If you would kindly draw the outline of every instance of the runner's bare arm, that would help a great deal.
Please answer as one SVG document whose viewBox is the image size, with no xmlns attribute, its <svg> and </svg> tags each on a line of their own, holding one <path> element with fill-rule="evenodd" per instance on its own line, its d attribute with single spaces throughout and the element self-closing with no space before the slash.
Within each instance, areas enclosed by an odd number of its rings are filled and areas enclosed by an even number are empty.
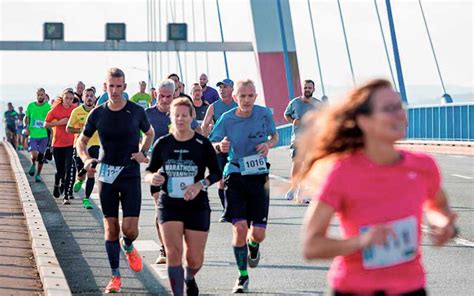
<svg viewBox="0 0 474 296">
<path fill-rule="evenodd" d="M 84 135 L 85 134 L 80 134 L 80 135 L 77 140 L 76 144 L 76 148 L 79 156 L 85 164 L 86 160 L 87 160 L 91 158 L 88 152 L 87 145 L 88 142 L 90 138 Z"/>
<path fill-rule="evenodd" d="M 209 126 L 211 124 L 214 113 L 214 106 L 212 105 L 210 105 L 207 110 L 205 116 L 201 125 L 203 135 L 208 136 L 209 130 L 208 132 Z"/>
<path fill-rule="evenodd" d="M 424 209 L 425 207 L 426 216 L 431 228 L 431 238 L 437 246 L 442 245 L 448 241 L 456 234 L 457 230 L 455 226 L 455 222 L 457 218 L 457 214 L 452 211 L 449 206 L 447 197 L 443 189 L 440 189 L 433 199 L 429 199 L 425 202 Z"/>
<path fill-rule="evenodd" d="M 305 217 L 303 232 L 303 239 L 302 248 L 304 258 L 308 259 L 325 259 L 332 258 L 336 256 L 343 256 L 351 254 L 367 246 L 374 244 L 380 244 L 384 242 L 388 236 L 392 234 L 392 230 L 388 227 L 383 225 L 379 225 L 375 226 L 365 233 L 359 236 L 354 236 L 347 239 L 335 239 L 327 237 L 327 230 L 332 217 L 335 212 L 333 208 L 324 202 L 312 202 L 309 207 Z"/>
<path fill-rule="evenodd" d="M 149 130 L 143 134 L 145 135 L 142 140 L 140 147 L 140 151 L 143 151 L 148 152 L 154 138 L 154 131 L 153 127 L 150 126 Z"/>
</svg>

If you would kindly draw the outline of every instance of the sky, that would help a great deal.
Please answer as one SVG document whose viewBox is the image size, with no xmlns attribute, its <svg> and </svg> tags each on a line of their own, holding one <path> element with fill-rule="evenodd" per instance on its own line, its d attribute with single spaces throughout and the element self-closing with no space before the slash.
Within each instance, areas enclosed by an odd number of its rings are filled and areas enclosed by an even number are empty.
<svg viewBox="0 0 474 296">
<path fill-rule="evenodd" d="M 130 94 L 138 91 L 138 81 L 147 79 L 147 53 L 99 52 L 1 51 L 0 56 L 0 107 L 3 111 L 7 101 L 12 101 L 17 106 L 35 99 L 35 88 L 43 86 L 52 97 L 65 88 L 74 86 L 77 81 L 81 80 L 100 89 L 107 68 L 115 66 L 125 70 Z M 147 41 L 147 0 L 125 1 L 44 1 L 0 0 L 0 41 L 42 41 L 42 28 L 44 22 L 63 22 L 65 26 L 65 41 L 103 41 L 105 36 L 105 22 L 123 22 L 127 24 L 127 41 Z M 422 0 L 442 74 L 448 93 L 463 95 L 464 100 L 474 101 L 473 23 L 474 5 L 471 0 Z M 407 92 L 411 103 L 437 103 L 443 93 L 421 14 L 417 1 L 391 1 Z M 391 79 L 373 0 L 342 0 L 342 8 L 356 79 L 358 83 L 376 76 Z M 337 3 L 335 0 L 311 0 L 315 28 L 323 76 L 329 98 L 339 96 L 352 87 L 352 83 Z M 157 8 L 161 3 L 161 22 L 160 29 L 162 41 L 166 38 L 166 22 L 173 22 L 172 13 L 166 13 L 166 3 L 176 10 L 175 22 L 187 22 L 189 40 L 205 41 L 203 7 L 206 13 L 207 41 L 221 41 L 215 0 L 155 0 Z M 307 0 L 289 0 L 301 79 L 313 79 L 318 85 L 315 95 L 321 97 L 321 91 L 308 9 Z M 254 31 L 249 0 L 219 0 L 225 41 L 254 41 Z M 205 54 L 189 52 L 181 55 L 186 85 L 192 84 L 201 72 L 208 72 L 211 85 L 226 77 L 222 53 L 209 53 L 209 71 L 207 71 Z M 257 83 L 257 91 L 262 92 L 254 53 L 230 53 L 228 57 L 231 79 L 253 78 Z M 168 73 L 179 72 L 176 62 L 176 53 L 161 53 L 162 65 L 158 65 L 157 77 L 163 77 Z M 393 58 L 385 4 L 384 0 L 377 0 L 385 34 L 392 64 Z M 192 18 L 192 3 L 195 7 L 195 23 Z"/>
</svg>

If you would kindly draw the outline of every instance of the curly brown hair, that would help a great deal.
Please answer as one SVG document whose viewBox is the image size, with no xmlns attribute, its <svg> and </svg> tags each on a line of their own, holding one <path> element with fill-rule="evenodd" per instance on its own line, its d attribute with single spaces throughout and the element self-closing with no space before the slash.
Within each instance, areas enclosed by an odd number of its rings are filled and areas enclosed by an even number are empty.
<svg viewBox="0 0 474 296">
<path fill-rule="evenodd" d="M 360 115 L 371 115 L 373 106 L 372 101 L 372 97 L 375 92 L 382 88 L 392 88 L 391 84 L 388 80 L 380 79 L 376 79 L 370 81 L 359 87 L 351 91 L 341 103 L 334 106 L 310 113 L 305 116 L 303 124 L 305 128 L 296 145 L 298 149 L 298 156 L 297 160 L 303 163 L 300 176 L 295 182 L 300 181 L 307 176 L 316 162 L 324 158 L 335 155 L 340 155 L 353 152 L 364 147 L 364 141 L 363 132 L 357 124 L 356 118 Z"/>
</svg>

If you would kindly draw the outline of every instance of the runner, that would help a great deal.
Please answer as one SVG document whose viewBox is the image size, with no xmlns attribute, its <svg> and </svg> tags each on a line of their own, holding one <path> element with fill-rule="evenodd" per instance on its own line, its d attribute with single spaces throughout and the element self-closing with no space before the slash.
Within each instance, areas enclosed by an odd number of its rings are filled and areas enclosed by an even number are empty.
<svg viewBox="0 0 474 296">
<path fill-rule="evenodd" d="M 278 136 L 270 108 L 254 105 L 257 96 L 254 81 L 248 80 L 238 81 L 235 99 L 238 103 L 238 107 L 224 113 L 215 126 L 210 136 L 210 140 L 214 143 L 217 152 L 229 153 L 229 160 L 224 169 L 226 205 L 225 212 L 225 218 L 233 224 L 233 249 L 239 271 L 239 276 L 231 293 L 241 293 L 248 292 L 249 278 L 247 268 L 247 263 L 252 268 L 257 267 L 260 259 L 260 252 L 259 247 L 265 238 L 269 207 L 269 185 L 267 156 L 269 149 L 278 143 Z"/>
<path fill-rule="evenodd" d="M 18 119 L 16 123 L 16 127 L 17 145 L 18 149 L 21 151 L 26 147 L 27 147 L 26 139 L 23 133 L 24 127 L 24 119 L 25 115 L 23 112 L 23 108 L 21 105 L 18 109 Z"/>
<path fill-rule="evenodd" d="M 35 182 L 42 182 L 41 173 L 43 165 L 45 153 L 48 143 L 48 137 L 47 130 L 44 126 L 44 121 L 48 112 L 50 111 L 51 107 L 45 100 L 45 91 L 43 88 L 39 88 L 36 92 L 36 101 L 29 104 L 25 114 L 25 136 L 29 138 L 29 146 L 28 148 L 31 154 L 31 158 L 32 164 L 28 172 L 29 176 L 35 176 Z M 37 169 L 36 166 L 36 162 L 38 162 Z"/>
<path fill-rule="evenodd" d="M 219 95 L 216 89 L 213 88 L 207 85 L 208 83 L 208 77 L 206 74 L 202 73 L 199 79 L 199 83 L 202 89 L 202 99 L 208 103 L 209 104 L 211 104 L 218 100 L 219 100 Z"/>
<path fill-rule="evenodd" d="M 13 106 L 11 102 L 10 101 L 7 105 L 8 110 L 4 112 L 4 116 L 3 120 L 5 123 L 5 134 L 8 141 L 13 146 L 15 150 L 16 148 L 17 141 L 16 134 L 16 124 L 18 120 L 19 117 L 17 112 L 15 111 Z"/>
<path fill-rule="evenodd" d="M 221 99 L 215 102 L 208 107 L 207 111 L 201 126 L 202 131 L 204 135 L 208 135 L 211 128 L 211 123 L 215 124 L 225 112 L 226 112 L 238 106 L 234 100 L 232 95 L 234 88 L 233 89 L 234 83 L 231 79 L 225 79 L 217 83 L 217 87 L 220 89 Z M 218 195 L 220 199 L 223 210 L 223 212 L 218 222 L 225 222 L 224 214 L 225 206 L 224 182 L 225 181 L 221 180 L 218 185 Z M 228 158 L 228 154 L 222 152 L 218 154 L 218 161 L 221 169 L 223 172 Z"/>
<path fill-rule="evenodd" d="M 91 88 L 86 88 L 83 95 L 84 104 L 74 109 L 71 114 L 66 128 L 68 132 L 74 134 L 75 139 L 74 144 L 74 162 L 77 173 L 77 179 L 73 187 L 74 192 L 79 192 L 87 174 L 87 179 L 86 183 L 85 196 L 83 200 L 83 207 L 87 209 L 94 209 L 90 202 L 90 197 L 94 187 L 95 181 L 94 174 L 90 172 L 85 172 L 83 163 L 77 152 L 76 146 L 77 138 L 82 131 L 87 117 L 90 111 L 94 108 L 96 100 L 93 89 Z M 88 152 L 91 157 L 97 159 L 99 156 L 100 144 L 97 131 L 88 142 Z"/>
<path fill-rule="evenodd" d="M 202 266 L 204 258 L 204 251 L 210 225 L 210 209 L 207 188 L 220 179 L 222 174 L 219 168 L 215 152 L 212 145 L 207 138 L 194 132 L 191 128 L 193 107 L 187 98 L 179 98 L 172 101 L 171 110 L 172 132 L 166 136 L 162 137 L 155 143 L 150 163 L 144 180 L 152 185 L 152 190 L 159 193 L 158 212 L 160 226 L 167 252 L 167 265 L 169 281 L 174 295 L 183 295 L 183 283 L 186 283 L 188 296 L 200 295 L 195 279 L 196 274 Z M 182 265 L 183 249 L 183 239 L 185 242 L 186 272 Z M 209 175 L 204 179 L 205 169 L 209 169 Z"/>
<path fill-rule="evenodd" d="M 153 106 L 157 103 L 157 99 L 156 88 L 152 87 L 151 89 L 150 87 L 149 94 L 152 98 L 151 106 Z"/>
<path fill-rule="evenodd" d="M 53 138 L 52 142 L 54 161 L 55 159 L 56 170 L 54 182 L 53 195 L 55 198 L 59 198 L 62 192 L 61 188 L 65 189 L 65 195 L 63 199 L 63 205 L 70 205 L 70 199 L 74 198 L 72 193 L 73 181 L 75 173 L 75 169 L 73 165 L 73 154 L 74 134 L 69 134 L 66 130 L 66 125 L 72 112 L 76 105 L 73 104 L 74 98 L 74 93 L 70 88 L 63 91 L 62 96 L 57 98 L 47 115 L 45 121 L 45 128 L 53 128 Z"/>
<path fill-rule="evenodd" d="M 74 101 L 73 103 L 78 105 L 83 103 L 83 92 L 85 88 L 85 84 L 81 81 L 78 81 L 76 86 L 76 90 L 74 93 Z"/>
<path fill-rule="evenodd" d="M 292 149 L 291 159 L 292 157 L 291 176 L 293 179 L 298 175 L 302 164 L 296 159 L 296 155 L 297 151 L 296 144 L 298 136 L 302 129 L 301 124 L 305 114 L 309 111 L 319 108 L 322 104 L 322 102 L 312 96 L 315 90 L 315 85 L 313 80 L 304 80 L 303 85 L 304 92 L 303 95 L 295 98 L 290 101 L 284 113 L 284 116 L 287 121 L 293 125 L 293 129 L 290 148 Z M 298 185 L 295 189 L 292 185 L 286 194 L 286 199 L 291 200 L 295 199 L 298 202 L 309 203 L 309 199 L 300 200 L 299 194 L 301 189 Z"/>
<path fill-rule="evenodd" d="M 173 80 L 175 84 L 175 89 L 174 98 L 182 97 L 186 97 L 187 98 L 192 102 L 192 98 L 188 95 L 184 93 L 183 92 L 184 88 L 184 84 L 181 83 L 178 75 L 174 73 L 171 74 L 167 76 L 169 77 L 166 78 Z"/>
<path fill-rule="evenodd" d="M 112 277 L 105 289 L 105 293 L 112 293 L 121 291 L 121 280 L 119 267 L 120 253 L 119 233 L 121 229 L 123 234 L 121 244 L 125 252 L 130 268 L 136 272 L 141 271 L 143 266 L 142 260 L 133 244 L 138 235 L 138 226 L 141 203 L 141 190 L 140 163 L 145 162 L 147 152 L 153 139 L 154 133 L 145 113 L 144 109 L 131 102 L 127 101 L 123 96 L 123 92 L 126 88 L 124 72 L 116 67 L 108 70 L 105 84 L 110 98 L 107 103 L 92 110 L 87 118 L 85 127 L 78 139 L 76 147 L 87 171 L 91 173 L 95 172 L 94 164 L 97 164 L 98 160 L 90 156 L 87 150 L 88 142 L 97 130 L 104 154 L 101 156 L 99 174 L 99 193 L 102 210 L 104 217 L 105 244 L 112 273 Z M 122 207 L 123 218 L 121 227 L 118 220 L 120 203 Z M 145 133 L 140 144 L 139 130 Z"/>
<path fill-rule="evenodd" d="M 209 104 L 205 101 L 203 101 L 202 96 L 203 92 L 201 87 L 198 83 L 194 83 L 192 86 L 191 90 L 191 94 L 193 102 L 193 106 L 195 110 L 196 116 L 196 121 L 197 121 L 199 125 L 201 125 L 205 117 L 205 115 L 209 106 Z"/>
<path fill-rule="evenodd" d="M 131 98 L 130 101 L 134 102 L 141 106 L 145 109 L 151 106 L 152 98 L 149 94 L 145 92 L 146 88 L 146 82 L 144 81 L 140 81 L 139 84 L 139 92 L 135 93 Z"/>
<path fill-rule="evenodd" d="M 301 176 L 313 184 L 317 184 L 317 193 L 306 214 L 303 244 L 303 254 L 306 259 L 334 258 L 328 276 L 334 295 L 425 295 L 425 273 L 421 261 L 421 235 L 422 212 L 424 208 L 432 229 L 431 236 L 435 245 L 439 246 L 445 243 L 457 233 L 454 223 L 456 216 L 449 207 L 446 196 L 440 186 L 440 174 L 435 162 L 429 155 L 401 150 L 395 147 L 395 142 L 405 137 L 407 122 L 406 114 L 399 96 L 393 90 L 390 82 L 383 80 L 373 80 L 351 92 L 343 103 L 330 109 L 321 117 L 317 114 L 310 114 L 306 120 L 308 124 L 298 148 L 305 160 Z M 335 212 L 341 218 L 342 238 L 331 238 L 326 231 Z M 293 181 L 299 182 L 301 178 Z"/>
<path fill-rule="evenodd" d="M 169 127 L 171 123 L 169 115 L 170 105 L 173 100 L 173 95 L 175 88 L 175 83 L 170 79 L 160 81 L 158 88 L 158 96 L 156 105 L 150 108 L 146 109 L 146 111 L 149 121 L 155 132 L 154 139 L 154 143 L 161 137 L 169 133 Z M 159 240 L 161 245 L 159 250 L 160 254 L 154 263 L 158 264 L 166 264 L 166 253 L 159 227 L 158 216 L 156 216 L 155 223 Z M 151 194 L 154 199 L 156 211 L 158 214 L 158 209 L 159 187 L 151 186 Z"/>
</svg>

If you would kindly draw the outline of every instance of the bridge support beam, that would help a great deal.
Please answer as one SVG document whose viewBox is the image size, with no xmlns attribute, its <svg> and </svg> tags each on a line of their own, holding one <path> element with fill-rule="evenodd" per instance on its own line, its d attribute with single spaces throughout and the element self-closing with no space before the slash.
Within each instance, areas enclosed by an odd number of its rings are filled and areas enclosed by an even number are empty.
<svg viewBox="0 0 474 296">
<path fill-rule="evenodd" d="M 256 49 L 258 61 L 258 65 L 263 85 L 265 105 L 272 108 L 275 120 L 277 124 L 281 124 L 286 123 L 283 114 L 286 107 L 290 99 L 301 94 L 301 86 L 291 16 L 289 4 L 288 0 L 250 0 L 254 26 Z"/>
</svg>

